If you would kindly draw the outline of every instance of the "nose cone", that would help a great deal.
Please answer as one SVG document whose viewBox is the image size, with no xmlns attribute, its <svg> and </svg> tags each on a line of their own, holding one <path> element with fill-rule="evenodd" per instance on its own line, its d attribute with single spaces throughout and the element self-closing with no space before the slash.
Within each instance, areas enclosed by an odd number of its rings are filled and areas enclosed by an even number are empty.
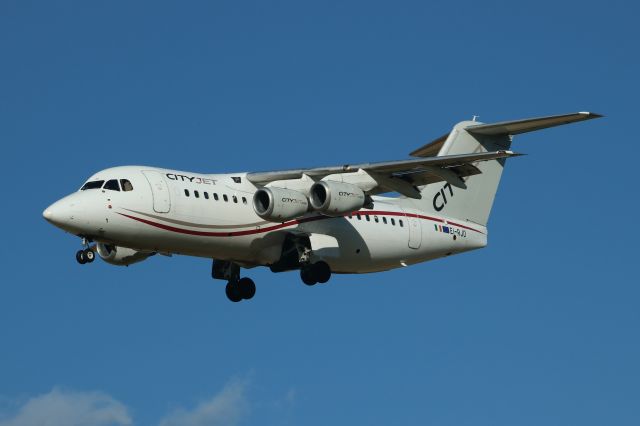
<svg viewBox="0 0 640 426">
<path fill-rule="evenodd" d="M 43 212 L 43 216 L 48 222 L 61 229 L 75 234 L 84 232 L 91 216 L 90 211 L 91 204 L 86 198 L 86 194 L 78 193 L 74 193 L 57 201 L 48 207 Z"/>
<path fill-rule="evenodd" d="M 42 212 L 43 216 L 48 222 L 61 229 L 69 233 L 90 235 L 100 230 L 105 225 L 100 218 L 105 216 L 98 214 L 100 207 L 105 204 L 99 203 L 99 193 L 95 192 L 93 194 L 82 191 L 78 191 L 59 200 L 48 207 Z"/>
<path fill-rule="evenodd" d="M 43 217 L 49 222 L 58 227 L 62 227 L 69 221 L 70 217 L 68 210 L 61 201 L 59 201 L 54 203 L 48 207 L 43 211 Z"/>
</svg>

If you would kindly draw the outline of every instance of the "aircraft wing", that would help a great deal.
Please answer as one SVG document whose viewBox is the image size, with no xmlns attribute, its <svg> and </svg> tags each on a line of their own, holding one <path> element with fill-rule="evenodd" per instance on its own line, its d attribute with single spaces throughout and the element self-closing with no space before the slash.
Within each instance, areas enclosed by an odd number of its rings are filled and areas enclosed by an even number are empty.
<svg viewBox="0 0 640 426">
<path fill-rule="evenodd" d="M 278 171 L 258 172 L 252 172 L 247 174 L 246 178 L 254 184 L 263 186 L 273 182 L 287 180 L 300 179 L 306 176 L 314 180 L 319 180 L 331 175 L 341 175 L 339 179 L 348 183 L 352 175 L 354 181 L 361 180 L 353 175 L 365 173 L 377 183 L 364 191 L 368 194 L 374 194 L 393 191 L 412 198 L 421 198 L 416 186 L 442 181 L 446 181 L 456 186 L 465 188 L 465 184 L 462 178 L 480 173 L 479 169 L 472 164 L 477 162 L 501 159 L 521 155 L 510 151 L 495 151 L 490 152 L 465 154 L 373 163 Z"/>
</svg>

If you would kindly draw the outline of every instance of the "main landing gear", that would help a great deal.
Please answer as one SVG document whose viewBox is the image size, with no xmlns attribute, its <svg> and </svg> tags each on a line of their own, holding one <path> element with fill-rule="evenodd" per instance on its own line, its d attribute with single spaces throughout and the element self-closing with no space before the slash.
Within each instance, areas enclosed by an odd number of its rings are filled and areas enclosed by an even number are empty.
<svg viewBox="0 0 640 426">
<path fill-rule="evenodd" d="M 215 261 L 214 259 L 212 269 L 212 278 L 227 280 L 225 288 L 225 293 L 228 299 L 234 303 L 253 298 L 256 292 L 256 286 L 253 280 L 247 277 L 240 278 L 240 267 L 236 263 L 225 261 Z M 300 268 L 300 275 L 303 282 L 308 286 L 312 286 L 318 283 L 325 283 L 331 278 L 331 270 L 329 265 L 323 261 L 319 261 L 315 263 L 309 263 L 303 264 Z"/>
<path fill-rule="evenodd" d="M 237 281 L 229 281 L 225 287 L 225 291 L 226 295 L 230 301 L 234 302 L 238 302 L 244 299 L 246 300 L 250 299 L 255 295 L 256 289 L 255 282 L 254 284 L 253 280 L 247 277 L 243 277 Z"/>
<path fill-rule="evenodd" d="M 256 292 L 256 287 L 254 281 L 247 277 L 240 278 L 240 267 L 236 263 L 225 261 L 218 261 L 214 260 L 212 267 L 212 277 L 215 279 L 222 279 L 228 281 L 225 288 L 225 293 L 229 300 L 233 302 L 239 302 L 242 300 L 252 299 Z"/>
<path fill-rule="evenodd" d="M 326 262 L 322 261 L 315 262 L 317 263 L 303 265 L 300 270 L 300 275 L 302 280 L 306 285 L 310 286 L 314 285 L 318 283 L 326 283 L 330 279 L 331 275 L 331 270 L 329 266 Z"/>
<path fill-rule="evenodd" d="M 311 286 L 320 283 L 325 283 L 331 278 L 331 269 L 327 262 L 320 260 L 312 264 L 313 253 L 309 237 L 305 235 L 300 235 L 288 234 L 285 238 L 282 248 L 282 252 L 279 260 L 270 266 L 271 271 L 275 273 L 295 270 L 299 269 L 301 278 L 306 285 Z"/>
<path fill-rule="evenodd" d="M 77 251 L 75 257 L 77 262 L 80 264 L 92 263 L 95 259 L 95 253 L 94 249 L 89 246 L 89 241 L 87 238 L 83 238 L 82 243 L 86 248 L 82 250 Z"/>
</svg>

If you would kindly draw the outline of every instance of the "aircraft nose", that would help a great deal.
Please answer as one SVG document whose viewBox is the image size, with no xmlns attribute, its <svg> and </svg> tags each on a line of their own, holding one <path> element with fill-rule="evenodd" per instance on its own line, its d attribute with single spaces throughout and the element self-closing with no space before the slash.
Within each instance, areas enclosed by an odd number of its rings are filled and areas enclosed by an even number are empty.
<svg viewBox="0 0 640 426">
<path fill-rule="evenodd" d="M 67 232 L 76 234 L 90 232 L 86 229 L 93 229 L 92 214 L 92 203 L 87 198 L 87 194 L 76 192 L 65 197 L 48 206 L 42 213 L 44 219 L 53 225 Z"/>
<path fill-rule="evenodd" d="M 43 212 L 43 216 L 46 220 L 54 225 L 58 226 L 63 225 L 68 215 L 65 215 L 65 209 L 61 202 L 57 201 L 46 208 Z"/>
</svg>

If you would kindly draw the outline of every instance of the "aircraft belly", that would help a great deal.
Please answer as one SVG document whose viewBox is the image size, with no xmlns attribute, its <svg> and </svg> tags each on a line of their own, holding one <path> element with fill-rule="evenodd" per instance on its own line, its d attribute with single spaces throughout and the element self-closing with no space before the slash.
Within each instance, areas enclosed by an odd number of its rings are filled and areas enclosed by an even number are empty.
<svg viewBox="0 0 640 426">
<path fill-rule="evenodd" d="M 345 217 L 334 218 L 305 224 L 299 229 L 308 233 L 314 233 L 328 235 L 336 239 L 339 249 L 339 255 L 325 256 L 321 259 L 326 261 L 335 273 L 355 273 L 372 272 L 402 267 L 402 262 L 415 256 L 415 251 L 408 247 L 408 231 L 396 225 L 377 223 L 363 219 L 359 221 L 354 216 L 351 220 Z"/>
<path fill-rule="evenodd" d="M 485 246 L 487 235 L 464 229 L 464 225 L 443 227 L 442 222 L 430 222 L 426 220 L 421 223 L 421 235 L 422 243 L 419 249 L 410 247 L 411 230 L 406 219 L 400 227 L 400 218 L 396 216 L 393 225 L 389 216 L 384 224 L 382 217 L 361 215 L 360 220 L 355 217 L 311 217 L 312 220 L 293 222 L 289 225 L 278 223 L 253 223 L 254 217 L 240 218 L 241 224 L 216 224 L 215 220 L 175 214 L 161 215 L 148 209 L 120 208 L 109 213 L 110 222 L 99 240 L 134 248 L 225 260 L 232 260 L 249 264 L 264 265 L 273 264 L 279 260 L 284 239 L 288 233 L 300 233 L 311 237 L 312 246 L 320 246 L 313 261 L 325 260 L 335 273 L 361 273 L 387 270 Z"/>
</svg>

